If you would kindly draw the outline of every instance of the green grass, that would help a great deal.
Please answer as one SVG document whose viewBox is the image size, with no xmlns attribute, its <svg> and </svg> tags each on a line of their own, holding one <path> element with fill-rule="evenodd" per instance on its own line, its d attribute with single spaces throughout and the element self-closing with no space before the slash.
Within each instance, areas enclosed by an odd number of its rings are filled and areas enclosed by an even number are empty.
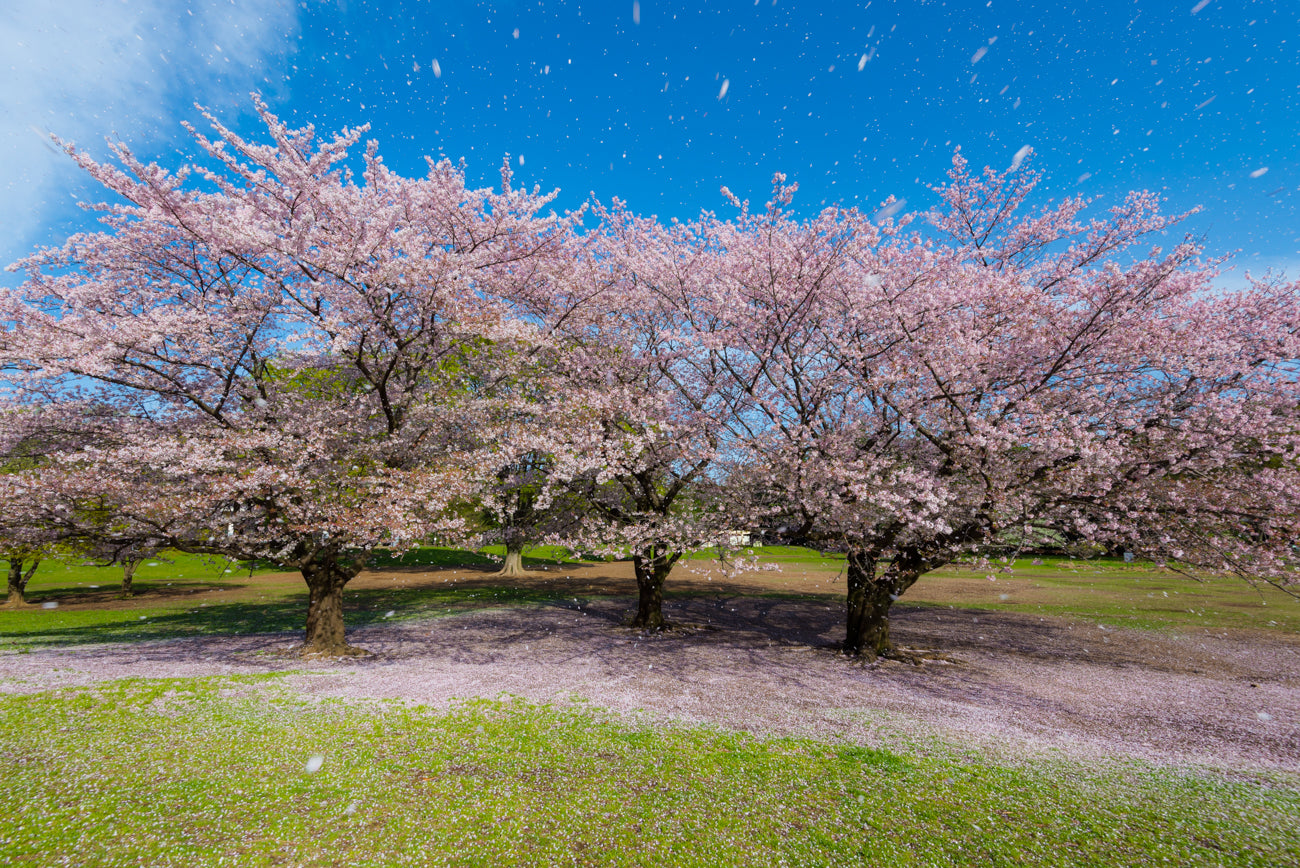
<svg viewBox="0 0 1300 868">
<path fill-rule="evenodd" d="M 217 634 L 296 631 L 302 629 L 307 603 L 304 585 L 294 576 L 267 577 L 268 568 L 235 564 L 222 560 L 177 554 L 141 564 L 135 583 L 137 598 L 117 601 L 121 568 L 52 561 L 44 562 L 31 581 L 28 595 L 37 608 L 0 611 L 0 648 L 131 641 Z M 1038 565 L 1023 559 L 996 582 L 986 582 L 986 572 L 953 565 L 923 579 L 900 600 L 902 605 L 937 605 L 1066 617 L 1113 626 L 1185 631 L 1258 630 L 1268 632 L 1300 632 L 1300 601 L 1268 586 L 1253 588 L 1235 577 L 1213 577 L 1199 582 L 1147 565 L 1111 560 L 1081 561 L 1050 557 Z M 429 586 L 346 590 L 344 602 L 348 626 L 355 627 L 390 619 L 397 620 L 453 614 L 484 606 L 538 604 L 570 599 L 572 591 L 532 583 L 513 587 L 503 583 L 497 587 Z M 393 557 L 381 551 L 375 558 L 376 568 L 490 568 L 496 563 L 482 553 L 427 546 Z M 800 548 L 768 546 L 752 550 L 761 561 L 779 563 L 787 575 L 797 570 L 838 571 L 844 558 Z M 535 550 L 525 561 L 530 568 L 578 563 L 561 548 Z M 794 588 L 765 595 L 796 599 L 826 598 L 826 594 L 801 592 Z M 668 595 L 681 594 L 669 580 Z M 842 597 L 842 583 L 829 595 Z"/>
<path fill-rule="evenodd" d="M 121 580 L 121 567 L 95 565 L 76 560 L 48 560 L 42 563 L 29 584 L 27 597 L 36 607 L 19 610 L 0 610 L 0 649 L 102 642 L 125 642 L 219 634 L 266 633 L 301 630 L 308 602 L 303 584 L 295 578 L 272 583 L 254 578 L 280 569 L 272 566 L 240 564 L 224 560 L 174 553 L 139 565 L 134 582 L 136 596 L 123 609 L 116 596 Z M 399 620 L 452 614 L 486 606 L 543 603 L 572 599 L 572 592 L 503 585 L 495 587 L 401 587 L 344 591 L 347 626 L 358 627 L 384 620 Z M 396 555 L 380 550 L 370 559 L 372 569 L 428 568 L 494 569 L 505 549 L 498 546 L 472 551 L 440 547 L 421 547 Z M 561 547 L 532 547 L 523 558 L 527 569 L 585 563 Z M 186 598 L 202 594 L 201 601 Z"/>
<path fill-rule="evenodd" d="M 779 564 L 784 570 L 797 568 L 823 570 L 830 569 L 840 569 L 845 565 L 846 557 L 843 553 L 825 552 L 798 546 L 771 545 L 743 547 L 729 554 L 729 557 L 743 558 L 756 557 L 762 562 Z M 688 553 L 685 557 L 689 560 L 704 560 L 717 559 L 719 555 L 718 549 L 705 549 Z"/>
<path fill-rule="evenodd" d="M 437 865 L 1045 865 L 1078 864 L 1280 865 L 1300 863 L 1300 798 L 1293 779 L 1276 776 L 1233 781 L 1203 770 L 1162 770 L 1133 764 L 1102 767 L 1059 761 L 1008 767 L 955 748 L 913 754 L 799 739 L 766 739 L 702 728 L 634 726 L 589 709 L 478 701 L 442 713 L 395 704 L 318 702 L 290 691 L 279 676 L 113 682 L 97 688 L 0 698 L 0 800 L 7 818 L 0 830 L 0 863 L 15 865 Z M 319 772 L 307 771 L 312 756 L 321 758 Z"/>
<path fill-rule="evenodd" d="M 1300 632 L 1300 599 L 1265 583 L 1251 584 L 1234 576 L 1205 576 L 1200 581 L 1146 564 L 1127 564 L 1118 560 L 1076 561 L 1048 557 L 1038 564 L 1017 560 L 1012 574 L 997 573 L 1000 581 L 986 584 L 986 600 L 957 602 L 946 598 L 943 590 L 932 592 L 923 578 L 903 599 L 905 603 L 951 605 L 1068 617 L 1109 625 L 1144 629 L 1188 631 L 1257 630 L 1268 632 Z M 935 573 L 936 578 L 966 575 L 978 585 L 987 572 L 950 567 Z"/>
<path fill-rule="evenodd" d="M 997 561 L 982 570 L 956 563 L 924 577 L 900 599 L 902 605 L 932 605 L 1069 617 L 1100 624 L 1158 630 L 1215 631 L 1243 629 L 1290 633 L 1300 632 L 1300 599 L 1265 583 L 1252 584 L 1233 576 L 1206 576 L 1196 580 L 1142 561 L 1128 562 L 1118 558 L 1088 558 L 1049 557 L 1017 559 L 1007 565 Z M 845 556 L 792 546 L 764 546 L 741 550 L 740 555 L 755 555 L 760 562 L 779 564 L 784 572 L 844 570 Z M 780 591 L 763 596 L 797 599 L 831 596 L 823 592 Z M 952 595 L 954 578 L 979 591 L 975 594 Z M 694 559 L 717 557 L 716 552 L 701 551 L 690 555 Z M 842 582 L 832 596 L 843 596 Z M 999 581 L 988 583 L 986 576 L 994 575 Z"/>
<path fill-rule="evenodd" d="M 42 563 L 29 584 L 27 598 L 35 605 L 21 610 L 0 610 L 0 649 L 41 645 L 72 645 L 99 642 L 125 642 L 218 634 L 269 633 L 302 630 L 307 607 L 305 587 L 297 577 L 258 578 L 280 568 L 242 564 L 176 553 L 139 566 L 134 583 L 135 597 L 120 601 L 121 567 L 104 567 L 77 561 L 49 560 Z M 399 620 L 452 614 L 487 606 L 550 602 L 573 597 L 570 593 L 527 587 L 444 586 L 345 590 L 345 614 L 349 628 L 387 620 Z M 417 567 L 488 568 L 496 563 L 482 553 L 425 546 L 396 557 L 380 551 L 373 560 L 374 568 Z M 528 567 L 565 564 L 562 549 L 543 549 L 524 560 Z"/>
<path fill-rule="evenodd" d="M 0 827 L 0 864 L 161 865 L 512 865 L 819 865 L 1300 864 L 1300 780 L 1286 774 L 1227 777 L 1204 770 L 1042 760 L 1014 765 L 938 741 L 938 736 L 887 738 L 890 750 L 679 727 L 641 728 L 586 708 L 474 702 L 444 713 L 393 704 L 318 702 L 292 692 L 280 675 L 254 678 L 116 682 L 93 689 L 0 697 L 0 796 L 9 816 Z M 64 603 L 59 608 L 0 611 L 0 649 L 300 629 L 307 602 L 294 577 L 250 575 L 227 564 L 180 556 L 140 567 L 137 600 L 115 600 L 120 570 L 45 563 L 30 586 L 33 599 Z M 994 582 L 956 567 L 919 582 L 903 602 L 1044 613 L 1145 628 L 1300 630 L 1300 604 L 1274 591 L 1260 595 L 1232 578 L 1197 583 L 1139 564 L 1048 559 L 1042 565 L 1023 562 Z M 391 619 L 449 615 L 485 606 L 538 604 L 571 597 L 559 587 L 395 586 L 346 592 L 349 627 Z M 488 567 L 493 562 L 479 553 L 422 548 L 382 564 L 391 567 Z M 766 547 L 755 553 L 788 569 L 837 570 L 843 560 L 802 549 Z M 573 563 L 556 550 L 535 552 L 529 566 Z M 320 771 L 310 775 L 303 765 L 316 754 L 324 758 Z"/>
<path fill-rule="evenodd" d="M 134 575 L 133 586 L 137 591 L 158 585 L 175 585 L 201 589 L 245 577 L 280 570 L 275 566 L 234 561 L 227 559 L 173 552 L 147 560 L 139 565 Z M 122 568 L 116 565 L 103 566 L 75 558 L 49 558 L 40 563 L 27 588 L 27 596 L 56 601 L 69 595 L 96 589 L 108 592 L 121 588 Z"/>
</svg>

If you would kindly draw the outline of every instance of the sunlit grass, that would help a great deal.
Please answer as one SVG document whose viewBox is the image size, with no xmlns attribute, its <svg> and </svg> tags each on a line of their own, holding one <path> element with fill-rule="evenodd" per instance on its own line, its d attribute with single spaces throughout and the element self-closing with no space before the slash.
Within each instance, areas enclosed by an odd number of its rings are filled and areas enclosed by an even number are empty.
<svg viewBox="0 0 1300 868">
<path fill-rule="evenodd" d="M 1295 864 L 1300 858 L 1300 799 L 1293 780 L 1283 776 L 1233 781 L 1206 771 L 1162 770 L 1139 765 L 1089 766 L 1059 760 L 1015 767 L 991 762 L 967 750 L 888 751 L 801 739 L 767 739 L 703 728 L 634 726 L 587 709 L 479 701 L 442 713 L 390 703 L 360 705 L 314 701 L 289 690 L 280 677 L 116 682 L 91 689 L 0 698 L 0 795 L 8 813 L 0 835 L 0 862 L 7 864 L 294 865 L 824 865 Z"/>
<path fill-rule="evenodd" d="M 846 559 L 844 554 L 835 552 L 824 552 L 800 546 L 769 545 L 765 546 L 743 546 L 726 553 L 727 558 L 742 559 L 756 558 L 759 562 L 778 564 L 783 568 L 824 569 L 839 569 L 844 566 Z M 704 549 L 686 554 L 687 560 L 716 560 L 721 557 L 718 549 Z"/>
<path fill-rule="evenodd" d="M 989 571 L 950 567 L 923 579 L 903 598 L 904 602 L 962 606 L 1077 618 L 1103 624 L 1147 629 L 1214 631 L 1244 629 L 1277 632 L 1300 632 L 1300 600 L 1264 582 L 1251 584 L 1235 576 L 1206 576 L 1197 580 L 1147 564 L 1128 564 L 1117 560 L 1093 561 L 1047 558 L 1040 563 L 1019 560 L 1011 573 L 995 573 L 996 582 L 987 582 Z"/>
<path fill-rule="evenodd" d="M 251 564 L 223 558 L 169 552 L 140 562 L 134 574 L 133 589 L 137 595 L 159 587 L 184 586 L 199 589 L 277 570 L 275 566 Z M 97 564 L 77 557 L 46 558 L 40 563 L 27 588 L 28 597 L 58 601 L 60 597 L 98 589 L 106 594 L 120 589 L 123 576 L 122 566 Z"/>
</svg>

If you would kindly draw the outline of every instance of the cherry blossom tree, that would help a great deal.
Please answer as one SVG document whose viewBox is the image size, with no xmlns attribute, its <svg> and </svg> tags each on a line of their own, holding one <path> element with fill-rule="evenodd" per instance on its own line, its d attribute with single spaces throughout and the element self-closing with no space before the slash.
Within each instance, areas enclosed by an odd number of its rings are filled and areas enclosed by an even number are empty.
<svg viewBox="0 0 1300 868">
<path fill-rule="evenodd" d="M 70 538 L 59 507 L 50 500 L 48 488 L 34 482 L 35 478 L 52 474 L 51 457 L 76 440 L 69 440 L 67 431 L 49 426 L 49 417 L 16 405 L 7 396 L 0 405 L 0 489 L 0 558 L 8 562 L 6 608 L 19 608 L 26 605 L 26 588 L 42 560 L 61 553 Z"/>
<path fill-rule="evenodd" d="M 411 545 L 434 531 L 447 537 L 465 526 L 447 506 L 470 499 L 478 478 L 511 458 L 492 426 L 518 394 L 497 395 L 491 388 L 524 359 L 536 369 L 543 331 L 511 313 L 512 267 L 557 252 L 570 221 L 541 214 L 551 197 L 512 189 L 505 170 L 501 191 L 468 188 L 461 167 L 430 161 L 426 177 L 409 180 L 387 169 L 371 142 L 354 176 L 349 155 L 365 127 L 319 140 L 312 128 L 290 129 L 257 102 L 270 143 L 246 140 L 211 117 L 215 138 L 194 133 L 207 161 L 174 173 L 140 162 L 123 146 L 114 146 L 117 165 L 97 162 L 71 147 L 68 153 L 119 200 L 99 207 L 105 230 L 74 236 L 62 248 L 41 250 L 18 264 L 27 280 L 6 299 L 1 350 L 20 399 L 50 415 L 90 403 L 112 412 L 115 436 L 62 456 L 62 472 L 75 475 L 80 491 L 113 503 L 122 520 L 181 550 L 271 561 L 300 571 L 309 590 L 305 653 L 354 654 L 344 637 L 342 591 L 378 545 Z M 536 448 L 541 436 L 516 447 Z"/>
<path fill-rule="evenodd" d="M 32 443 L 20 442 L 11 446 L 0 469 L 0 559 L 7 561 L 7 590 L 4 608 L 19 608 L 26 605 L 25 593 L 27 585 L 52 541 L 46 530 L 31 520 L 29 508 L 33 498 L 22 481 L 22 474 L 34 464 Z"/>
<path fill-rule="evenodd" d="M 724 337 L 706 339 L 748 400 L 740 414 L 747 453 L 731 475 L 750 492 L 749 501 L 785 517 L 798 535 L 840 546 L 848 554 L 847 654 L 890 653 L 889 607 L 926 572 L 959 559 L 978 560 L 1056 533 L 1116 545 L 1186 569 L 1224 570 L 1285 585 L 1296 580 L 1290 546 L 1300 528 L 1300 492 L 1297 370 L 1300 284 L 1255 279 L 1235 292 L 1216 289 L 1217 268 L 1189 241 L 1144 250 L 1139 246 L 1176 222 L 1158 214 L 1156 196 L 1138 192 L 1099 217 L 1084 219 L 1087 202 L 1075 198 L 1030 214 L 1025 203 L 1038 178 L 1029 170 L 972 174 L 959 153 L 928 226 L 875 225 L 860 212 L 832 208 L 805 222 L 787 213 L 793 188 L 782 184 L 766 210 L 702 226 L 728 259 L 702 314 L 727 323 Z"/>
<path fill-rule="evenodd" d="M 571 490 L 572 480 L 556 478 L 554 455 L 538 452 L 519 455 L 516 460 L 498 470 L 495 481 L 482 486 L 478 492 L 480 513 L 488 527 L 484 534 L 484 540 L 504 544 L 505 552 L 501 567 L 495 575 L 505 578 L 521 578 L 530 574 L 523 564 L 523 553 L 529 546 L 552 542 L 570 546 L 580 534 L 584 506 Z"/>
<path fill-rule="evenodd" d="M 579 234 L 580 215 L 542 215 L 551 197 L 514 189 L 505 168 L 500 192 L 467 188 L 462 169 L 442 161 L 414 180 L 388 170 L 370 143 L 353 173 L 351 152 L 365 128 L 318 140 L 312 128 L 290 129 L 258 103 L 271 143 L 255 144 L 212 120 L 215 138 L 195 134 L 207 162 L 171 174 L 116 147 L 117 166 L 68 150 L 120 203 L 100 206 L 105 227 L 19 262 L 27 280 L 3 301 L 0 353 L 15 410 L 5 423 L 38 417 L 75 436 L 54 439 L 47 462 L 0 475 L 12 494 L 44 514 L 14 525 L 277 563 L 301 571 L 309 591 L 305 652 L 346 655 L 341 593 L 375 548 L 468 534 L 466 504 L 482 503 L 519 525 L 562 484 L 586 503 L 571 544 L 632 554 L 640 597 L 634 626 L 661 629 L 664 581 L 684 551 L 719 542 L 731 527 L 780 518 L 800 535 L 848 552 L 848 653 L 889 653 L 888 607 L 927 571 L 1057 534 L 1125 547 L 1190 568 L 1224 569 L 1285 584 L 1293 577 L 1289 546 L 1297 528 L 1297 285 L 1269 279 L 1230 293 L 1213 288 L 1217 266 L 1186 240 L 1166 251 L 1138 247 L 1173 226 L 1145 192 L 1092 219 L 1079 198 L 1026 214 L 1036 176 L 1027 169 L 972 175 L 960 155 L 922 229 L 834 207 L 801 222 L 788 211 L 794 190 L 782 180 L 764 211 L 664 225 L 615 206 L 595 209 L 599 228 Z"/>
<path fill-rule="evenodd" d="M 713 470 L 727 440 L 728 394 L 719 387 L 727 381 L 700 337 L 710 326 L 697 318 L 699 296 L 707 290 L 715 272 L 716 253 L 691 225 L 664 226 L 654 219 L 637 217 L 616 201 L 612 207 L 595 206 L 599 226 L 572 242 L 574 269 L 563 283 L 562 317 L 553 317 L 556 333 L 569 337 L 568 378 L 578 389 L 603 396 L 600 435 L 584 449 L 595 470 L 562 476 L 586 506 L 579 527 L 568 534 L 570 545 L 632 558 L 639 599 L 631 626 L 651 630 L 664 629 L 663 591 L 672 568 L 687 551 L 717 544 L 733 520 L 718 501 L 719 488 Z"/>
<path fill-rule="evenodd" d="M 6 476 L 0 479 L 0 502 L 4 507 L 4 520 L 0 527 L 0 560 L 7 562 L 7 584 L 4 608 L 20 608 L 26 605 L 26 588 L 42 560 L 50 555 L 57 540 L 48 530 L 29 520 L 24 507 L 30 502 L 28 493 Z"/>
</svg>

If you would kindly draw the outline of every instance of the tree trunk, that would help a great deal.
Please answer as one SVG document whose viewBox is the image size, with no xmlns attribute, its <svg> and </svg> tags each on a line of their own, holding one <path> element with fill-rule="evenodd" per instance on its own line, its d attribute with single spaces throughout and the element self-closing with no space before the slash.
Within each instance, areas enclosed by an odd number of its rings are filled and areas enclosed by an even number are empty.
<svg viewBox="0 0 1300 868">
<path fill-rule="evenodd" d="M 523 546 L 522 542 L 516 543 L 508 542 L 505 558 L 501 569 L 493 575 L 510 578 L 526 576 L 528 572 L 523 568 L 522 556 Z"/>
<path fill-rule="evenodd" d="M 667 577 L 681 552 L 669 553 L 664 545 L 653 545 L 634 555 L 633 560 L 638 590 L 638 609 L 631 626 L 644 630 L 659 631 L 665 628 L 666 624 L 662 611 L 663 589 Z"/>
<path fill-rule="evenodd" d="M 133 577 L 139 562 L 135 560 L 128 560 L 122 563 L 123 571 L 123 579 L 121 587 L 121 597 L 131 597 L 133 594 Z"/>
<path fill-rule="evenodd" d="M 852 656 L 865 656 L 870 659 L 891 654 L 894 649 L 890 636 L 889 607 L 921 576 L 920 559 L 912 553 L 898 555 L 883 574 L 877 574 L 877 560 L 874 554 L 852 549 L 848 554 L 847 585 L 847 630 L 842 653 Z"/>
<path fill-rule="evenodd" d="M 28 583 L 40 562 L 39 558 L 35 559 L 27 570 L 23 571 L 24 558 L 10 558 L 9 563 L 7 586 L 7 597 L 3 608 L 19 608 L 26 605 L 25 590 Z"/>
<path fill-rule="evenodd" d="M 301 650 L 304 656 L 360 656 L 369 652 L 347 644 L 344 633 L 343 588 L 360 571 L 361 563 L 342 559 L 335 552 L 316 552 L 303 562 L 300 569 L 309 590 L 309 605 L 306 623 L 305 640 Z"/>
</svg>

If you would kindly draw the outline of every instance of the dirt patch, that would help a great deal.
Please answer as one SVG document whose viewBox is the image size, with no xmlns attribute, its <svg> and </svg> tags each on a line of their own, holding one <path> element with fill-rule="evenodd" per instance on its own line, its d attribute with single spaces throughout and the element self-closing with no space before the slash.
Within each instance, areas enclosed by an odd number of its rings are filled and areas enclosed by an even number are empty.
<svg viewBox="0 0 1300 868">
<path fill-rule="evenodd" d="M 1011 757 L 1058 751 L 1079 757 L 1138 757 L 1161 763 L 1197 763 L 1232 769 L 1273 768 L 1300 772 L 1300 643 L 1285 635 L 1165 633 L 1106 627 L 1054 617 L 981 610 L 899 605 L 893 629 L 899 644 L 923 652 L 919 663 L 888 661 L 866 666 L 835 653 L 844 617 L 838 596 L 754 596 L 815 590 L 837 593 L 834 576 L 674 574 L 671 588 L 683 595 L 667 601 L 666 613 L 679 627 L 661 635 L 643 635 L 624 626 L 632 605 L 631 586 L 628 564 L 551 568 L 527 580 L 556 593 L 549 602 L 484 608 L 426 619 L 385 621 L 350 631 L 350 640 L 374 653 L 371 657 L 334 662 L 304 661 L 289 654 L 298 634 L 211 637 L 0 654 L 0 691 L 28 691 L 122 677 L 171 677 L 290 670 L 302 690 L 325 696 L 399 699 L 442 706 L 456 698 L 510 694 L 541 702 L 580 698 L 617 712 L 775 734 L 800 734 L 872 745 L 920 747 L 935 738 L 972 744 Z M 366 573 L 348 587 L 355 590 L 449 584 L 500 588 L 502 581 L 483 571 L 415 569 Z"/>
</svg>

